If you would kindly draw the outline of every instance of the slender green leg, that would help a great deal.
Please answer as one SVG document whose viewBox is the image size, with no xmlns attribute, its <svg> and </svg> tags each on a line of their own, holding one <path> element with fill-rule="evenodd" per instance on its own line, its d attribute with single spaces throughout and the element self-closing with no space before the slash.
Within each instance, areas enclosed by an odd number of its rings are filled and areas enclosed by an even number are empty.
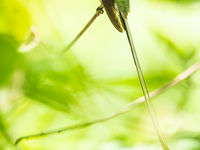
<svg viewBox="0 0 200 150">
<path fill-rule="evenodd" d="M 67 46 L 67 47 L 61 52 L 64 53 L 69 50 L 71 49 L 71 48 L 80 38 L 86 31 L 96 19 L 100 14 L 103 14 L 103 7 L 101 4 L 96 10 L 96 12 L 92 18 L 90 20 L 79 33 Z"/>
</svg>

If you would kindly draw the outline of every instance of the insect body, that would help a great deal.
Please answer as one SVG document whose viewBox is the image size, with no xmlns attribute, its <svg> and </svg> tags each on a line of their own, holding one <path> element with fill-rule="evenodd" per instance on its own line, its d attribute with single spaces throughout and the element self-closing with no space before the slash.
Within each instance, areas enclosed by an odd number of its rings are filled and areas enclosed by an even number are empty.
<svg viewBox="0 0 200 150">
<path fill-rule="evenodd" d="M 126 17 L 127 19 L 128 13 L 130 10 L 129 0 L 101 0 L 104 7 L 110 20 L 114 26 L 119 32 L 123 32 L 123 28 L 124 28 L 122 23 L 121 23 L 122 21 L 119 14 L 120 11 L 122 15 L 125 19 Z"/>
<path fill-rule="evenodd" d="M 116 8 L 115 4 L 113 0 L 102 0 L 102 3 L 110 20 L 114 26 L 119 32 L 123 32 L 123 30 L 119 15 Z"/>
</svg>

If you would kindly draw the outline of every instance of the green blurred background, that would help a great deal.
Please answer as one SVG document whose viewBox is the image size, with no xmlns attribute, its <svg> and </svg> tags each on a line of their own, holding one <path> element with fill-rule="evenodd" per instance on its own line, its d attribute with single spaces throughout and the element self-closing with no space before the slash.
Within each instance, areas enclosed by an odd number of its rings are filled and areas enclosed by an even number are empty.
<svg viewBox="0 0 200 150">
<path fill-rule="evenodd" d="M 70 51 L 62 56 L 59 55 L 61 51 L 76 35 L 92 16 L 100 3 L 99 0 L 0 0 L 0 150 L 120 150 L 162 150 L 155 134 L 145 103 L 137 106 L 130 112 L 112 120 L 82 129 L 21 142 L 17 147 L 13 146 L 14 141 L 21 136 L 59 128 L 64 126 L 93 120 L 117 112 L 127 104 L 142 95 L 136 72 L 127 40 L 125 34 L 121 34 L 113 27 L 105 13 L 101 15 Z M 130 28 L 133 33 L 135 43 L 147 83 L 150 91 L 159 88 L 168 82 L 191 65 L 200 59 L 200 0 L 130 0 L 131 10 L 129 17 Z M 200 71 L 193 76 L 154 99 L 153 103 L 163 132 L 171 149 L 176 150 L 200 150 L 200 79 Z M 24 42 L 26 52 L 20 52 L 22 48 Z M 37 30 L 35 34 L 31 34 L 31 28 Z M 28 48 L 31 41 L 32 47 Z"/>
</svg>

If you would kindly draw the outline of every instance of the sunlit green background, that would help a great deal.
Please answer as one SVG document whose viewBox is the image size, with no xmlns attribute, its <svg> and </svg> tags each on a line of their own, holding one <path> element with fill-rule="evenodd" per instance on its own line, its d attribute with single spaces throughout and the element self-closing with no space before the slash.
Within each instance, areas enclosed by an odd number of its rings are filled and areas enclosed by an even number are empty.
<svg viewBox="0 0 200 150">
<path fill-rule="evenodd" d="M 90 121 L 117 112 L 127 104 L 142 95 L 136 72 L 127 40 L 126 35 L 118 32 L 111 24 L 106 14 L 101 15 L 68 53 L 60 57 L 60 52 L 75 36 L 93 15 L 100 4 L 99 0 L 0 0 L 0 150 L 128 150 L 162 150 L 156 136 L 145 103 L 137 106 L 130 112 L 112 120 L 86 128 L 21 142 L 16 148 L 13 144 L 18 137 L 26 135 L 59 128 L 77 123 Z M 199 60 L 200 56 L 200 2 L 196 0 L 130 0 L 131 6 L 131 11 L 128 18 L 143 71 L 150 91 L 162 86 L 191 65 Z M 169 145 L 172 150 L 200 150 L 200 79 L 200 71 L 191 77 L 153 100 L 160 125 Z M 21 46 L 30 36 L 31 27 L 35 28 L 39 42 L 32 40 L 33 47 L 25 52 L 20 52 Z"/>
</svg>

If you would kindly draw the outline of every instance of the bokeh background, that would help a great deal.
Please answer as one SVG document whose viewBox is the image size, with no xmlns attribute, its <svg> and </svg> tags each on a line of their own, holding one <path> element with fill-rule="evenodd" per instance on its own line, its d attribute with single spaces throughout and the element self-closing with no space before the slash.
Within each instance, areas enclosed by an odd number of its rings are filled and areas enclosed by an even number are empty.
<svg viewBox="0 0 200 150">
<path fill-rule="evenodd" d="M 75 36 L 93 15 L 100 4 L 99 0 L 0 0 L 0 150 L 7 150 L 125 150 L 162 150 L 155 134 L 145 103 L 137 106 L 130 112 L 112 120 L 86 128 L 34 139 L 21 142 L 17 147 L 13 145 L 14 141 L 21 136 L 59 128 L 77 123 L 90 121 L 117 112 L 127 104 L 142 95 L 136 72 L 127 40 L 125 34 L 120 33 L 113 27 L 105 13 L 99 17 L 89 29 L 73 47 L 70 51 L 61 56 L 60 52 Z M 198 60 L 200 56 L 200 0 L 130 0 L 131 10 L 128 18 L 142 68 L 150 91 L 161 87 Z M 176 150 L 200 150 L 200 79 L 200 71 L 188 79 L 152 100 L 163 132 L 171 149 Z"/>
</svg>

